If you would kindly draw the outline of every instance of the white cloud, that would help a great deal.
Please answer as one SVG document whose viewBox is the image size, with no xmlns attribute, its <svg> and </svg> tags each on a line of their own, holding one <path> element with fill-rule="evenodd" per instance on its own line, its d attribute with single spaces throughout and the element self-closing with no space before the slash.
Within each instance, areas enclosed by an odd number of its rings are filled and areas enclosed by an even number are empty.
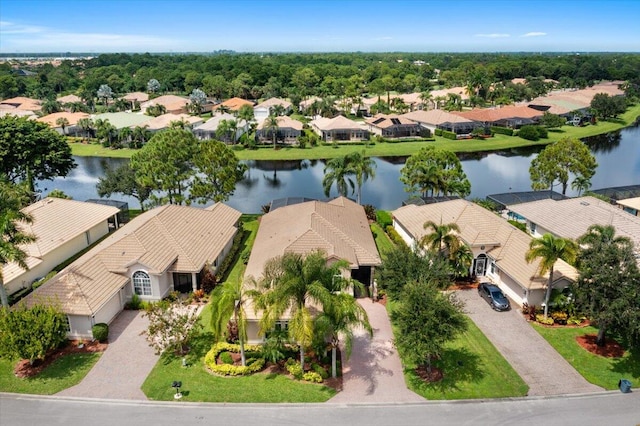
<svg viewBox="0 0 640 426">
<path fill-rule="evenodd" d="M 522 37 L 534 37 L 545 36 L 548 34 L 544 32 L 529 32 L 519 36 Z"/>
<path fill-rule="evenodd" d="M 134 34 L 89 33 L 60 31 L 52 28 L 24 25 L 3 21 L 0 24 L 0 50 L 5 51 L 17 50 L 37 52 L 48 51 L 123 51 L 146 50 L 166 51 L 180 47 L 181 40 L 153 36 Z"/>
<path fill-rule="evenodd" d="M 475 34 L 474 37 L 491 38 L 506 38 L 510 37 L 510 34 L 502 33 L 492 33 L 488 34 Z"/>
</svg>

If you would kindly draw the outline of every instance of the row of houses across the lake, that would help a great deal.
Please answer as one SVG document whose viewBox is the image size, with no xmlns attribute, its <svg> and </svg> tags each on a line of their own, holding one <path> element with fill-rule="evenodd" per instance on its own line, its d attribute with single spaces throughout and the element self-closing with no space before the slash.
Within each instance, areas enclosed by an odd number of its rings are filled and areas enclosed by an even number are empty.
<svg viewBox="0 0 640 426">
<path fill-rule="evenodd" d="M 125 225 L 120 226 L 118 208 L 86 202 L 47 198 L 26 208 L 35 220 L 28 230 L 38 237 L 37 242 L 25 247 L 29 272 L 13 264 L 5 265 L 3 272 L 8 292 L 14 293 L 30 286 L 64 259 L 104 238 L 81 256 L 22 300 L 25 304 L 46 303 L 57 304 L 69 316 L 69 337 L 90 337 L 93 324 L 111 322 L 135 294 L 144 301 L 158 301 L 173 291 L 187 293 L 200 289 L 206 270 L 216 272 L 231 249 L 235 237 L 241 228 L 239 211 L 220 203 L 204 208 L 173 205 L 162 206 L 143 213 Z M 427 221 L 458 224 L 460 239 L 472 249 L 473 261 L 469 272 L 480 280 L 495 282 L 517 305 L 542 303 L 548 277 L 540 275 L 538 260 L 528 264 L 524 259 L 531 240 L 547 232 L 574 239 L 585 233 L 591 224 L 613 225 L 619 235 L 628 236 L 640 248 L 640 217 L 593 197 L 582 197 L 571 199 L 545 199 L 505 206 L 510 218 L 517 217 L 526 223 L 527 233 L 508 223 L 506 213 L 501 216 L 469 201 L 460 199 L 422 205 L 409 204 L 392 211 L 394 228 L 410 247 L 427 233 L 422 225 Z M 293 198 L 274 203 L 270 212 L 262 216 L 253 248 L 244 274 L 260 280 L 267 260 L 289 252 L 305 254 L 315 250 L 325 251 L 329 263 L 344 259 L 349 265 L 339 278 L 357 279 L 372 295 L 376 285 L 375 270 L 382 263 L 363 207 L 343 196 L 327 201 Z M 563 289 L 576 279 L 578 271 L 560 259 L 554 267 L 553 288 Z M 261 313 L 250 310 L 249 341 L 262 342 L 257 323 Z M 280 320 L 286 324 L 286 315 Z"/>
<path fill-rule="evenodd" d="M 321 98 L 313 97 L 301 102 L 297 111 L 289 100 L 277 98 L 271 98 L 257 104 L 251 101 L 239 98 L 232 98 L 220 103 L 208 101 L 199 106 L 201 114 L 211 112 L 212 116 L 206 120 L 199 115 L 189 114 L 190 99 L 175 95 L 163 95 L 149 100 L 149 94 L 140 92 L 130 93 L 120 98 L 130 104 L 132 109 L 139 107 L 139 112 L 117 112 L 91 115 L 83 112 L 62 111 L 40 117 L 36 115 L 42 108 L 42 101 L 21 97 L 0 101 L 0 116 L 8 114 L 31 117 L 47 124 L 61 133 L 78 136 L 86 136 L 86 130 L 79 124 L 81 119 L 106 120 L 118 130 L 125 128 L 145 127 L 152 133 L 166 129 L 176 122 L 191 130 L 201 139 L 220 139 L 228 143 L 234 143 L 251 128 L 249 121 L 236 117 L 238 112 L 244 105 L 253 108 L 253 116 L 250 121 L 256 123 L 256 137 L 262 141 L 272 141 L 274 134 L 280 143 L 296 144 L 305 126 L 302 122 L 289 117 L 294 111 L 307 114 L 311 120 L 307 125 L 325 141 L 356 142 L 369 139 L 376 135 L 386 138 L 416 138 L 434 133 L 436 129 L 452 132 L 461 137 L 467 137 L 474 129 L 498 126 L 516 129 L 528 124 L 536 124 L 545 112 L 562 116 L 569 122 L 580 124 L 588 117 L 591 101 L 596 94 L 603 93 L 612 96 L 622 96 L 624 92 L 619 87 L 621 82 L 603 82 L 585 89 L 556 91 L 521 104 L 459 111 L 444 111 L 438 100 L 445 94 L 454 94 L 465 100 L 464 88 L 454 88 L 431 92 L 431 97 L 427 98 L 418 93 L 394 95 L 394 99 L 400 100 L 408 111 L 404 113 L 382 114 L 372 114 L 373 106 L 381 100 L 377 97 L 363 98 L 358 102 L 338 108 L 342 113 L 333 117 L 320 117 L 315 109 Z M 69 95 L 58 100 L 63 105 L 73 105 L 83 101 L 75 95 Z M 162 114 L 154 118 L 144 113 L 160 106 Z M 344 114 L 364 116 L 365 121 L 348 119 Z M 277 127 L 268 121 L 268 116 L 277 116 Z M 223 132 L 219 131 L 223 122 L 228 123 Z"/>
</svg>

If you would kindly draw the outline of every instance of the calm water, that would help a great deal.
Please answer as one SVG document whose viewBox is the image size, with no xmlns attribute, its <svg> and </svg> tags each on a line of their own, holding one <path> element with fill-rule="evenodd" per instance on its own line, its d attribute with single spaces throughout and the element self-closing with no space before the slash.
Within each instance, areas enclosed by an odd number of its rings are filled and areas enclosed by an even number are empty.
<svg viewBox="0 0 640 426">
<path fill-rule="evenodd" d="M 271 199 L 296 196 L 320 199 L 325 198 L 322 188 L 324 162 L 315 160 L 295 161 L 248 161 L 249 171 L 243 181 L 239 183 L 228 204 L 242 212 L 259 213 L 262 205 L 270 203 Z M 530 190 L 529 165 L 541 148 L 530 148 L 500 152 L 467 154 L 461 155 L 462 166 L 471 183 L 472 189 L 471 197 L 483 198 L 492 193 Z M 632 127 L 618 132 L 589 139 L 587 142 L 593 151 L 599 165 L 592 182 L 592 189 L 607 187 L 640 184 L 640 127 Z M 74 157 L 78 167 L 74 169 L 68 177 L 37 183 L 44 196 L 56 187 L 79 201 L 98 197 L 94 187 L 103 172 L 106 164 L 115 167 L 129 160 L 91 157 Z M 390 210 L 397 208 L 408 196 L 399 180 L 399 174 L 406 158 L 375 158 L 377 169 L 375 179 L 365 183 L 363 190 L 363 203 Z M 130 208 L 138 208 L 137 200 L 116 194 L 111 198 L 129 202 Z M 569 188 L 568 195 L 576 195 Z M 335 188 L 331 195 L 336 195 Z"/>
</svg>

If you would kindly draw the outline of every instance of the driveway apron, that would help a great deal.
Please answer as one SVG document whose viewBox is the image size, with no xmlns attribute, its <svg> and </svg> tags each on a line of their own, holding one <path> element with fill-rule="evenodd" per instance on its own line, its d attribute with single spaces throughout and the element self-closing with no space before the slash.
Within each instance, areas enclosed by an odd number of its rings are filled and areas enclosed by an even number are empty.
<svg viewBox="0 0 640 426">
<path fill-rule="evenodd" d="M 140 388 L 159 358 L 148 344 L 143 333 L 145 332 L 148 326 L 148 319 L 142 316 L 143 311 L 123 311 L 110 326 L 109 335 L 109 345 L 96 364 L 83 380 L 77 385 L 60 392 L 56 395 L 95 398 L 143 400 L 147 399 Z"/>
<path fill-rule="evenodd" d="M 586 393 L 603 391 L 603 389 L 586 381 L 552 346 L 529 325 L 517 308 L 504 312 L 495 312 L 480 296 L 476 290 L 461 290 L 456 292 L 459 299 L 465 303 L 465 310 L 468 315 L 528 385 L 529 389 L 528 395 L 533 396 Z"/>
<path fill-rule="evenodd" d="M 378 303 L 373 303 L 369 298 L 357 300 L 366 311 L 374 333 L 372 340 L 363 329 L 355 331 L 351 356 L 347 361 L 344 349 L 342 353 L 343 377 L 343 390 L 328 402 L 335 403 L 392 403 L 425 402 L 424 398 L 407 389 L 405 381 L 401 362 L 393 343 L 393 336 L 389 319 L 385 307 Z"/>
</svg>

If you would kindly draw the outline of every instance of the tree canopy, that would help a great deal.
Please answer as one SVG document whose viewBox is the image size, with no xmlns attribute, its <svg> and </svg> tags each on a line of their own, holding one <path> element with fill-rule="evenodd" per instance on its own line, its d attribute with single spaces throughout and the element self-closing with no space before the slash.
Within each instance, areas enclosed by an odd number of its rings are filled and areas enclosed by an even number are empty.
<svg viewBox="0 0 640 426">
<path fill-rule="evenodd" d="M 454 153 L 450 151 L 438 149 L 432 146 L 427 146 L 409 157 L 400 172 L 400 180 L 404 183 L 406 192 L 419 192 L 422 197 L 444 195 L 442 196 L 456 195 L 463 198 L 469 195 L 471 191 L 471 185 L 464 172 L 460 161 Z"/>
<path fill-rule="evenodd" d="M 537 157 L 532 160 L 529 171 L 533 189 L 537 190 L 552 189 L 555 184 L 560 183 L 562 186 L 562 194 L 566 194 L 569 181 L 571 175 L 582 178 L 589 179 L 594 175 L 597 165 L 595 158 L 586 145 L 578 139 L 568 138 L 563 138 L 547 146 Z"/>
<path fill-rule="evenodd" d="M 130 163 L 126 163 L 116 168 L 112 168 L 107 165 L 105 169 L 105 174 L 101 177 L 96 185 L 97 192 L 100 197 L 109 197 L 114 193 L 118 193 L 136 198 L 139 202 L 142 210 L 144 211 L 144 204 L 149 197 L 151 192 L 150 188 L 139 184 L 136 178 L 135 172 L 131 167 Z"/>
<path fill-rule="evenodd" d="M 6 115 L 0 119 L 0 172 L 10 181 L 15 183 L 22 181 L 28 182 L 32 191 L 35 191 L 35 180 L 48 180 L 58 176 L 64 177 L 76 166 L 72 158 L 71 150 L 64 137 L 44 123 L 29 119 Z"/>
</svg>

